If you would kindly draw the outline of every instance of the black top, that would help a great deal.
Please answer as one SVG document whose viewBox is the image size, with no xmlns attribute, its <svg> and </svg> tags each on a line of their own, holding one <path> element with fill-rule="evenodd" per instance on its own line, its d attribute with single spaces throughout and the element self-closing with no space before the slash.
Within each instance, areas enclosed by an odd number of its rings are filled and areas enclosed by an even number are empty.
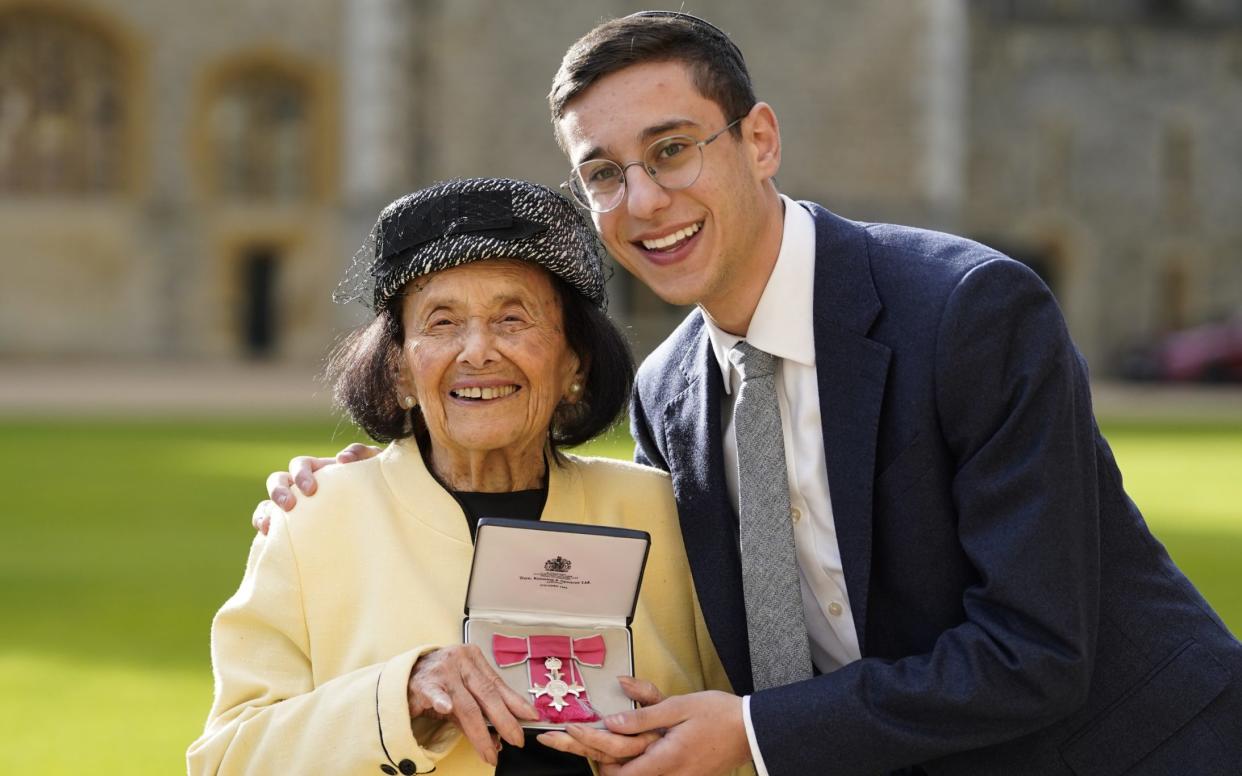
<svg viewBox="0 0 1242 776">
<path fill-rule="evenodd" d="M 476 535 L 479 518 L 490 517 L 539 521 L 546 501 L 547 493 L 546 487 L 538 489 L 498 493 L 488 492 L 478 492 L 450 491 L 464 511 L 472 539 Z"/>
<path fill-rule="evenodd" d="M 591 776 L 591 769 L 584 758 L 563 753 L 546 747 L 534 738 L 542 731 L 527 730 L 524 749 L 505 745 L 501 748 L 495 773 L 499 776 Z M 450 491 L 464 511 L 472 539 L 477 531 L 478 520 L 483 517 L 492 517 L 527 520 L 539 520 L 546 502 L 547 488 L 501 493 L 468 492 Z"/>
</svg>

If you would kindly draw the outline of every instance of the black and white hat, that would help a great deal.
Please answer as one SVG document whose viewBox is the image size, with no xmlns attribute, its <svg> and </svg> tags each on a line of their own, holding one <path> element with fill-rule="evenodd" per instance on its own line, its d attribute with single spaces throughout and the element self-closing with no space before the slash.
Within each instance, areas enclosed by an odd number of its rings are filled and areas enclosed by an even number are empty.
<svg viewBox="0 0 1242 776">
<path fill-rule="evenodd" d="M 546 268 L 601 309 L 606 306 L 604 262 L 605 251 L 589 221 L 570 202 L 548 187 L 513 179 L 487 178 L 447 180 L 404 196 L 385 207 L 332 297 L 338 303 L 361 301 L 378 314 L 410 280 L 434 272 L 485 259 L 512 259 L 530 262 Z"/>
</svg>

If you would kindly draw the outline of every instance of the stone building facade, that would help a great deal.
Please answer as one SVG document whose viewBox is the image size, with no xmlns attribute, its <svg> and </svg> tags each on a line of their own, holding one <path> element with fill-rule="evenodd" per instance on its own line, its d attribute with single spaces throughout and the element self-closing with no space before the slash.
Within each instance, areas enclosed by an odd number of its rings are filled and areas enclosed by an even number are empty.
<svg viewBox="0 0 1242 776">
<path fill-rule="evenodd" d="M 23 356 L 239 357 L 246 355 L 308 354 L 320 347 L 335 315 L 322 303 L 324 280 L 339 271 L 339 173 L 338 4 L 333 0 L 253 3 L 230 0 L 205 4 L 151 0 L 2 0 L 0 12 L 0 259 L 4 266 L 0 302 L 0 354 Z"/>
<path fill-rule="evenodd" d="M 94 356 L 315 360 L 356 313 L 327 302 L 340 272 L 383 204 L 404 191 L 451 176 L 506 175 L 557 185 L 567 165 L 553 142 L 544 95 L 566 45 L 602 18 L 636 11 L 641 4 L 616 0 L 218 0 L 0 0 L 0 358 Z M 1061 298 L 1074 333 L 1098 369 L 1127 341 L 1175 323 L 1192 321 L 1242 300 L 1242 246 L 1233 214 L 1241 202 L 1242 21 L 1229 0 L 852 0 L 831 3 L 719 1 L 688 6 L 730 33 L 747 54 L 759 95 L 773 105 L 782 123 L 785 163 L 778 184 L 788 195 L 816 200 L 849 217 L 920 224 L 978 236 L 1038 266 Z M 619 271 L 612 280 L 613 313 L 628 326 L 641 354 L 681 316 Z"/>
<path fill-rule="evenodd" d="M 1232 0 L 990 0 L 972 5 L 966 188 L 959 228 L 1034 265 L 1057 293 L 1075 337 L 1098 373 L 1114 371 L 1124 347 L 1162 333 L 1242 309 L 1242 40 L 1242 5 Z"/>
</svg>

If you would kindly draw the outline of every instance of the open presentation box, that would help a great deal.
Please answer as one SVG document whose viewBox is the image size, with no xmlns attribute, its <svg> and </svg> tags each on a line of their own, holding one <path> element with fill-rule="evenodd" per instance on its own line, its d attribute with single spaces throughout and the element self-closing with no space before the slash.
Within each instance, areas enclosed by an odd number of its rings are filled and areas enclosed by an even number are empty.
<svg viewBox="0 0 1242 776">
<path fill-rule="evenodd" d="M 562 729 L 569 721 L 596 725 L 603 716 L 636 707 L 624 694 L 615 677 L 633 674 L 632 621 L 651 539 L 644 531 L 581 524 L 485 518 L 479 521 L 465 606 L 463 642 L 478 645 L 492 666 L 510 687 L 536 704 L 544 718 L 523 726 L 540 729 Z"/>
</svg>

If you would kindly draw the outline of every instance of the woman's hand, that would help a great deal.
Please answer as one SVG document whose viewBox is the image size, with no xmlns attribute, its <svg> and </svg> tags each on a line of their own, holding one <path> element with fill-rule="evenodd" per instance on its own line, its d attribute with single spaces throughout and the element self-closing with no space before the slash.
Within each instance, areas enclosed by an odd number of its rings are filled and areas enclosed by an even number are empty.
<svg viewBox="0 0 1242 776">
<path fill-rule="evenodd" d="M 336 463 L 348 463 L 371 458 L 383 451 L 378 447 L 354 442 L 342 450 L 334 457 L 297 456 L 291 460 L 288 471 L 272 472 L 265 481 L 269 499 L 259 502 L 252 515 L 252 524 L 255 530 L 263 534 L 267 533 L 272 515 L 281 510 L 288 512 L 296 505 L 296 499 L 292 490 L 293 483 L 307 496 L 314 495 L 317 485 L 313 474 L 326 466 Z"/>
<path fill-rule="evenodd" d="M 407 696 L 411 718 L 422 717 L 450 720 L 456 724 L 483 760 L 494 767 L 497 763 L 497 743 L 486 728 L 488 721 L 503 740 L 514 746 L 523 747 L 525 735 L 517 719 L 538 720 L 539 715 L 533 704 L 508 686 L 495 672 L 476 645 L 457 645 L 439 649 L 424 655 L 415 663 L 407 687 Z"/>
<path fill-rule="evenodd" d="M 614 764 L 623 763 L 642 754 L 648 746 L 660 738 L 662 732 L 650 731 L 635 735 L 623 735 L 581 724 L 568 725 L 565 732 L 551 731 L 539 735 L 537 739 L 547 747 L 582 756 L 602 764 Z M 665 700 L 662 692 L 651 682 L 621 675 L 618 679 L 625 694 L 641 706 L 650 706 Z"/>
</svg>

